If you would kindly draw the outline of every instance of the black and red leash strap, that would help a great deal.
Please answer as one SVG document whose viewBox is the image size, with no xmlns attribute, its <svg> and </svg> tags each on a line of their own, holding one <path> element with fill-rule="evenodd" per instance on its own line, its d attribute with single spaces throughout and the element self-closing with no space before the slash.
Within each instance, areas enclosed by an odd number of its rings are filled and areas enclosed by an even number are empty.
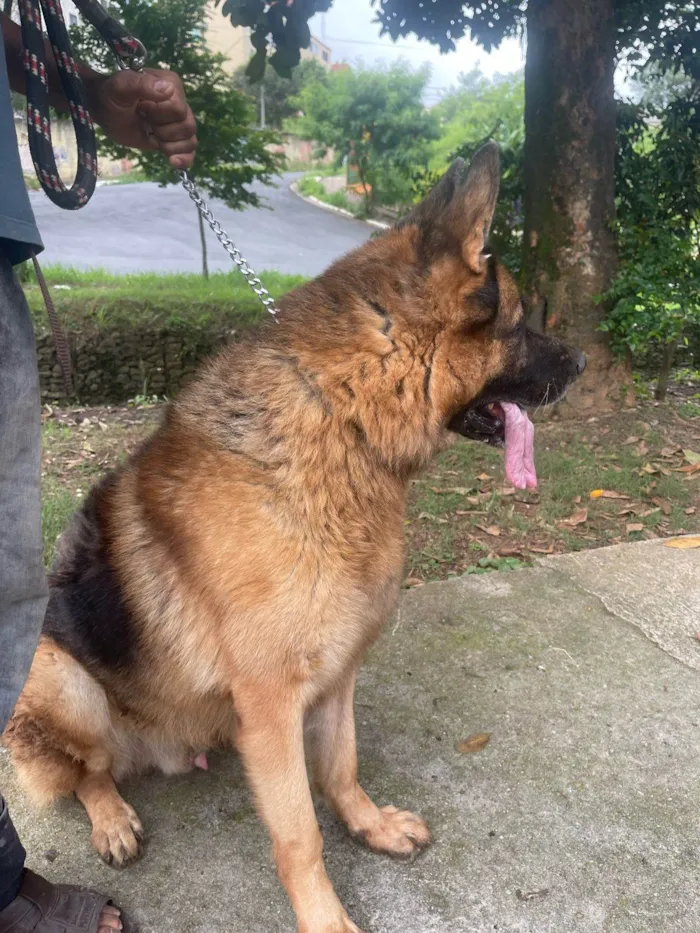
<svg viewBox="0 0 700 933">
<path fill-rule="evenodd" d="M 97 178 L 97 153 L 94 126 L 89 112 L 85 90 L 73 52 L 59 0 L 19 0 L 26 88 L 28 141 L 37 177 L 44 191 L 53 202 L 63 209 L 75 210 L 85 206 L 95 190 Z M 52 142 L 49 102 L 49 92 L 41 9 L 64 93 L 68 103 L 76 137 L 78 160 L 76 176 L 70 188 L 65 185 L 58 172 Z M 143 45 L 105 11 L 96 0 L 75 0 L 76 5 L 113 51 L 122 67 L 142 68 L 146 55 Z M 51 295 L 36 256 L 32 253 L 34 269 L 47 311 L 67 396 L 73 396 L 73 383 L 69 344 L 56 312 Z"/>
<path fill-rule="evenodd" d="M 26 86 L 28 141 L 38 180 L 48 197 L 61 208 L 75 210 L 85 205 L 94 192 L 97 179 L 97 156 L 94 127 L 88 108 L 86 93 L 74 55 L 59 0 L 19 0 Z M 42 9 L 51 46 L 65 96 L 68 102 L 77 142 L 78 162 L 76 176 L 70 188 L 65 185 L 58 173 L 52 143 L 49 103 L 49 93 L 41 13 Z M 119 60 L 121 67 L 143 67 L 145 52 L 143 45 L 105 11 L 96 0 L 76 0 L 76 6 L 98 32 Z"/>
</svg>

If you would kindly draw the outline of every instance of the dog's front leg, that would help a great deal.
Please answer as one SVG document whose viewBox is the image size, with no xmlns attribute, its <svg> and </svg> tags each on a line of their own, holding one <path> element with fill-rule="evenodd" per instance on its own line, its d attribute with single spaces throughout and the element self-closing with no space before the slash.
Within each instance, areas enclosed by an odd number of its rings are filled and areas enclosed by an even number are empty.
<svg viewBox="0 0 700 933">
<path fill-rule="evenodd" d="M 350 921 L 337 896 L 326 873 L 322 857 L 323 842 L 316 819 L 305 764 L 303 733 L 304 711 L 299 691 L 291 687 L 280 690 L 276 683 L 273 691 L 262 686 L 249 689 L 235 689 L 235 703 L 240 722 L 237 744 L 256 800 L 259 813 L 270 833 L 278 874 L 290 898 L 297 917 L 299 933 L 361 933 L 357 926 Z"/>
<path fill-rule="evenodd" d="M 392 806 L 378 808 L 358 783 L 358 771 L 353 703 L 356 675 L 354 669 L 336 689 L 333 693 L 323 698 L 308 714 L 306 726 L 307 749 L 315 784 L 338 816 L 347 826 L 351 834 L 375 851 L 401 858 L 412 858 L 431 843 L 431 836 L 427 825 L 422 818 L 408 811 L 401 811 Z"/>
</svg>

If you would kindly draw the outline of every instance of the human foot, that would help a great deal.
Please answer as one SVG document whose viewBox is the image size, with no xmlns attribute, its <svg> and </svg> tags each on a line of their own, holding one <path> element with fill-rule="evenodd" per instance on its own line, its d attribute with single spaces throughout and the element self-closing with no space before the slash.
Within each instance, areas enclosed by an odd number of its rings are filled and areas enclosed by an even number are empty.
<svg viewBox="0 0 700 933">
<path fill-rule="evenodd" d="M 117 907 L 111 904 L 107 897 L 89 889 L 66 885 L 55 885 L 26 869 L 21 888 L 16 898 L 0 913 L 0 933 L 53 933 L 58 929 L 73 933 L 114 933 L 118 931 L 133 933 L 133 929 Z"/>
</svg>

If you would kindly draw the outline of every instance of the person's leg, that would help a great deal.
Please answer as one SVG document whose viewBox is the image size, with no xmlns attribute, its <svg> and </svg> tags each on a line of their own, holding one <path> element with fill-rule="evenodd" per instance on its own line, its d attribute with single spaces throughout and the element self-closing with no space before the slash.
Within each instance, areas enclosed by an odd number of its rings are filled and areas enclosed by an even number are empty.
<svg viewBox="0 0 700 933">
<path fill-rule="evenodd" d="M 8 260 L 0 249 L 0 731 L 4 728 L 26 679 L 36 647 L 47 602 L 47 588 L 43 564 L 40 495 L 40 402 L 35 344 L 29 309 Z"/>
<path fill-rule="evenodd" d="M 40 399 L 34 335 L 26 300 L 13 274 L 11 266 L 0 247 L 0 735 L 5 726 L 28 675 L 40 632 L 48 596 L 43 560 L 40 496 Z M 46 933 L 66 926 L 66 920 L 87 933 L 112 933 L 126 927 L 117 908 L 106 903 L 108 899 L 87 891 L 79 892 L 53 885 L 24 868 L 25 852 L 12 823 L 4 799 L 0 795 L 0 933 L 10 929 Z"/>
<path fill-rule="evenodd" d="M 26 853 L 20 841 L 12 822 L 5 801 L 0 794 L 0 912 L 13 901 L 19 892 L 23 878 Z"/>
</svg>

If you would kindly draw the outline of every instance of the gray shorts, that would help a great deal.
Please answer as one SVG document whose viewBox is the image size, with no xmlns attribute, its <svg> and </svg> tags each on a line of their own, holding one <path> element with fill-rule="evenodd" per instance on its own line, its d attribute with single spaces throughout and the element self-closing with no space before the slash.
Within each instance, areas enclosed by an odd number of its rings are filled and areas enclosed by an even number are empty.
<svg viewBox="0 0 700 933">
<path fill-rule="evenodd" d="M 8 260 L 0 247 L 0 733 L 8 719 L 26 679 L 36 647 L 47 602 L 47 587 L 43 564 L 40 495 L 41 444 L 39 387 L 34 333 L 26 301 Z"/>
</svg>

